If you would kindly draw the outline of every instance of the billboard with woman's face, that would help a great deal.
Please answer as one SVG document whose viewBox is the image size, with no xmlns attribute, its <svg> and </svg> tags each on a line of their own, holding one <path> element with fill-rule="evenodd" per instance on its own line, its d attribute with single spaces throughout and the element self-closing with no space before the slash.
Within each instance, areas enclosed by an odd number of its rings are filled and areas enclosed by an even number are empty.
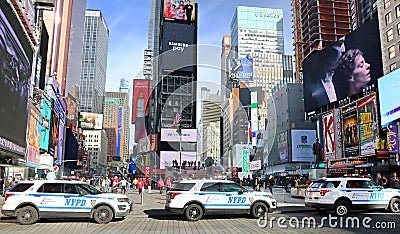
<svg viewBox="0 0 400 234">
<path fill-rule="evenodd" d="M 310 112 L 319 108 L 357 94 L 370 85 L 377 83 L 377 79 L 383 75 L 382 59 L 381 52 L 378 23 L 377 19 L 374 19 L 364 25 L 353 32 L 343 37 L 324 49 L 308 56 L 303 62 L 303 79 L 304 93 L 305 111 Z"/>
<path fill-rule="evenodd" d="M 0 97 L 0 147 L 23 155 L 26 145 L 26 132 L 28 116 L 28 98 L 29 92 L 33 51 L 28 40 L 25 36 L 18 20 L 13 13 L 9 4 L 3 1 L 0 6 Z"/>
<path fill-rule="evenodd" d="M 195 21 L 195 1 L 193 0 L 164 0 L 163 15 L 164 19 L 167 21 L 187 22 L 191 22 Z"/>
</svg>

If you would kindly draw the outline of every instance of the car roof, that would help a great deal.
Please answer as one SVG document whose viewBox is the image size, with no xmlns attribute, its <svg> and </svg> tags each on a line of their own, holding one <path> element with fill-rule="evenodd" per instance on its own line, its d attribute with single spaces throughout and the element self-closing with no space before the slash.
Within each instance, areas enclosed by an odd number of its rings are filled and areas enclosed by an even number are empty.
<svg viewBox="0 0 400 234">
<path fill-rule="evenodd" d="M 324 178 L 316 180 L 317 181 L 338 181 L 338 180 L 342 181 L 347 180 L 370 180 L 370 178 L 360 177 L 341 177 L 339 178 Z"/>
<path fill-rule="evenodd" d="M 178 183 L 216 183 L 220 182 L 227 183 L 235 183 L 234 181 L 226 180 L 183 180 Z"/>
<path fill-rule="evenodd" d="M 63 183 L 78 184 L 82 184 L 85 182 L 70 180 L 26 180 L 24 181 L 20 181 L 17 183 L 31 183 L 29 184 L 33 183 L 35 184 L 50 183 Z"/>
</svg>

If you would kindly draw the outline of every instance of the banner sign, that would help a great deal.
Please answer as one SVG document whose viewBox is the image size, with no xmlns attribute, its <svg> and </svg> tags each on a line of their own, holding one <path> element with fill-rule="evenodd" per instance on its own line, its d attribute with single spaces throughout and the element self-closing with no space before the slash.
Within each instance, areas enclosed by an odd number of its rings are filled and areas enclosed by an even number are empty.
<svg viewBox="0 0 400 234">
<path fill-rule="evenodd" d="M 377 139 L 378 135 L 377 123 L 376 116 L 377 112 L 376 107 L 376 97 L 377 96 L 373 95 L 365 98 L 358 102 L 358 122 L 359 126 L 360 144 L 361 155 L 363 156 L 375 154 L 375 143 Z"/>
<path fill-rule="evenodd" d="M 244 149 L 243 151 L 242 149 L 242 172 L 249 172 L 249 162 L 248 149 Z"/>
<path fill-rule="evenodd" d="M 349 105 L 342 108 L 343 130 L 343 141 L 345 157 L 350 157 L 359 156 L 359 142 L 360 142 L 359 138 L 359 134 L 357 114 L 357 107 L 356 103 L 353 103 Z"/>
</svg>

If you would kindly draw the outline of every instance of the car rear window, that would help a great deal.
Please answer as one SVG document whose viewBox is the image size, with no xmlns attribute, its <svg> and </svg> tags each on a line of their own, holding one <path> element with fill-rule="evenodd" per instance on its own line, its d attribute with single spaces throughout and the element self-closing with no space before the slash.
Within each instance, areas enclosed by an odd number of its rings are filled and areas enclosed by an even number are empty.
<svg viewBox="0 0 400 234">
<path fill-rule="evenodd" d="M 195 183 L 179 183 L 177 184 L 170 190 L 175 191 L 188 191 L 192 188 L 194 187 Z"/>
<path fill-rule="evenodd" d="M 316 181 L 312 183 L 310 187 L 313 188 L 320 188 L 320 186 L 324 184 L 325 181 Z"/>
<path fill-rule="evenodd" d="M 33 184 L 34 183 L 18 183 L 12 187 L 9 191 L 12 192 L 23 192 L 30 188 Z"/>
<path fill-rule="evenodd" d="M 59 183 L 45 183 L 39 188 L 37 192 L 50 193 L 61 193 L 62 191 L 63 184 Z"/>
</svg>

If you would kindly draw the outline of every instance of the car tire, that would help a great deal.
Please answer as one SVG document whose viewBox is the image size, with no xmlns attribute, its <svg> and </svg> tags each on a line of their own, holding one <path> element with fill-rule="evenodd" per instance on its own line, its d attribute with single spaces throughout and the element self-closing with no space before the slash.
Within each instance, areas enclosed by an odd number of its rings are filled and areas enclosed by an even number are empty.
<svg viewBox="0 0 400 234">
<path fill-rule="evenodd" d="M 204 212 L 201 206 L 197 204 L 191 204 L 186 208 L 185 213 L 185 217 L 190 221 L 197 221 L 201 219 L 203 217 L 204 213 Z"/>
<path fill-rule="evenodd" d="M 395 198 L 391 199 L 391 200 L 389 204 L 389 208 L 391 212 L 396 213 L 400 213 L 400 199 L 398 198 Z"/>
<path fill-rule="evenodd" d="M 348 214 L 350 207 L 349 203 L 347 201 L 343 200 L 340 200 L 336 203 L 335 208 L 335 214 L 339 216 L 343 216 L 347 214 Z"/>
<path fill-rule="evenodd" d="M 252 206 L 251 211 L 251 213 L 254 218 L 258 218 L 263 217 L 269 212 L 269 208 L 268 207 L 265 203 L 261 202 L 257 202 Z"/>
<path fill-rule="evenodd" d="M 30 206 L 27 206 L 17 209 L 16 214 L 18 222 L 23 225 L 29 225 L 35 223 L 39 218 L 38 212 L 34 207 Z"/>
<path fill-rule="evenodd" d="M 94 210 L 93 217 L 96 222 L 100 224 L 106 224 L 113 220 L 114 215 L 113 211 L 109 206 L 103 205 L 98 207 Z"/>
</svg>

